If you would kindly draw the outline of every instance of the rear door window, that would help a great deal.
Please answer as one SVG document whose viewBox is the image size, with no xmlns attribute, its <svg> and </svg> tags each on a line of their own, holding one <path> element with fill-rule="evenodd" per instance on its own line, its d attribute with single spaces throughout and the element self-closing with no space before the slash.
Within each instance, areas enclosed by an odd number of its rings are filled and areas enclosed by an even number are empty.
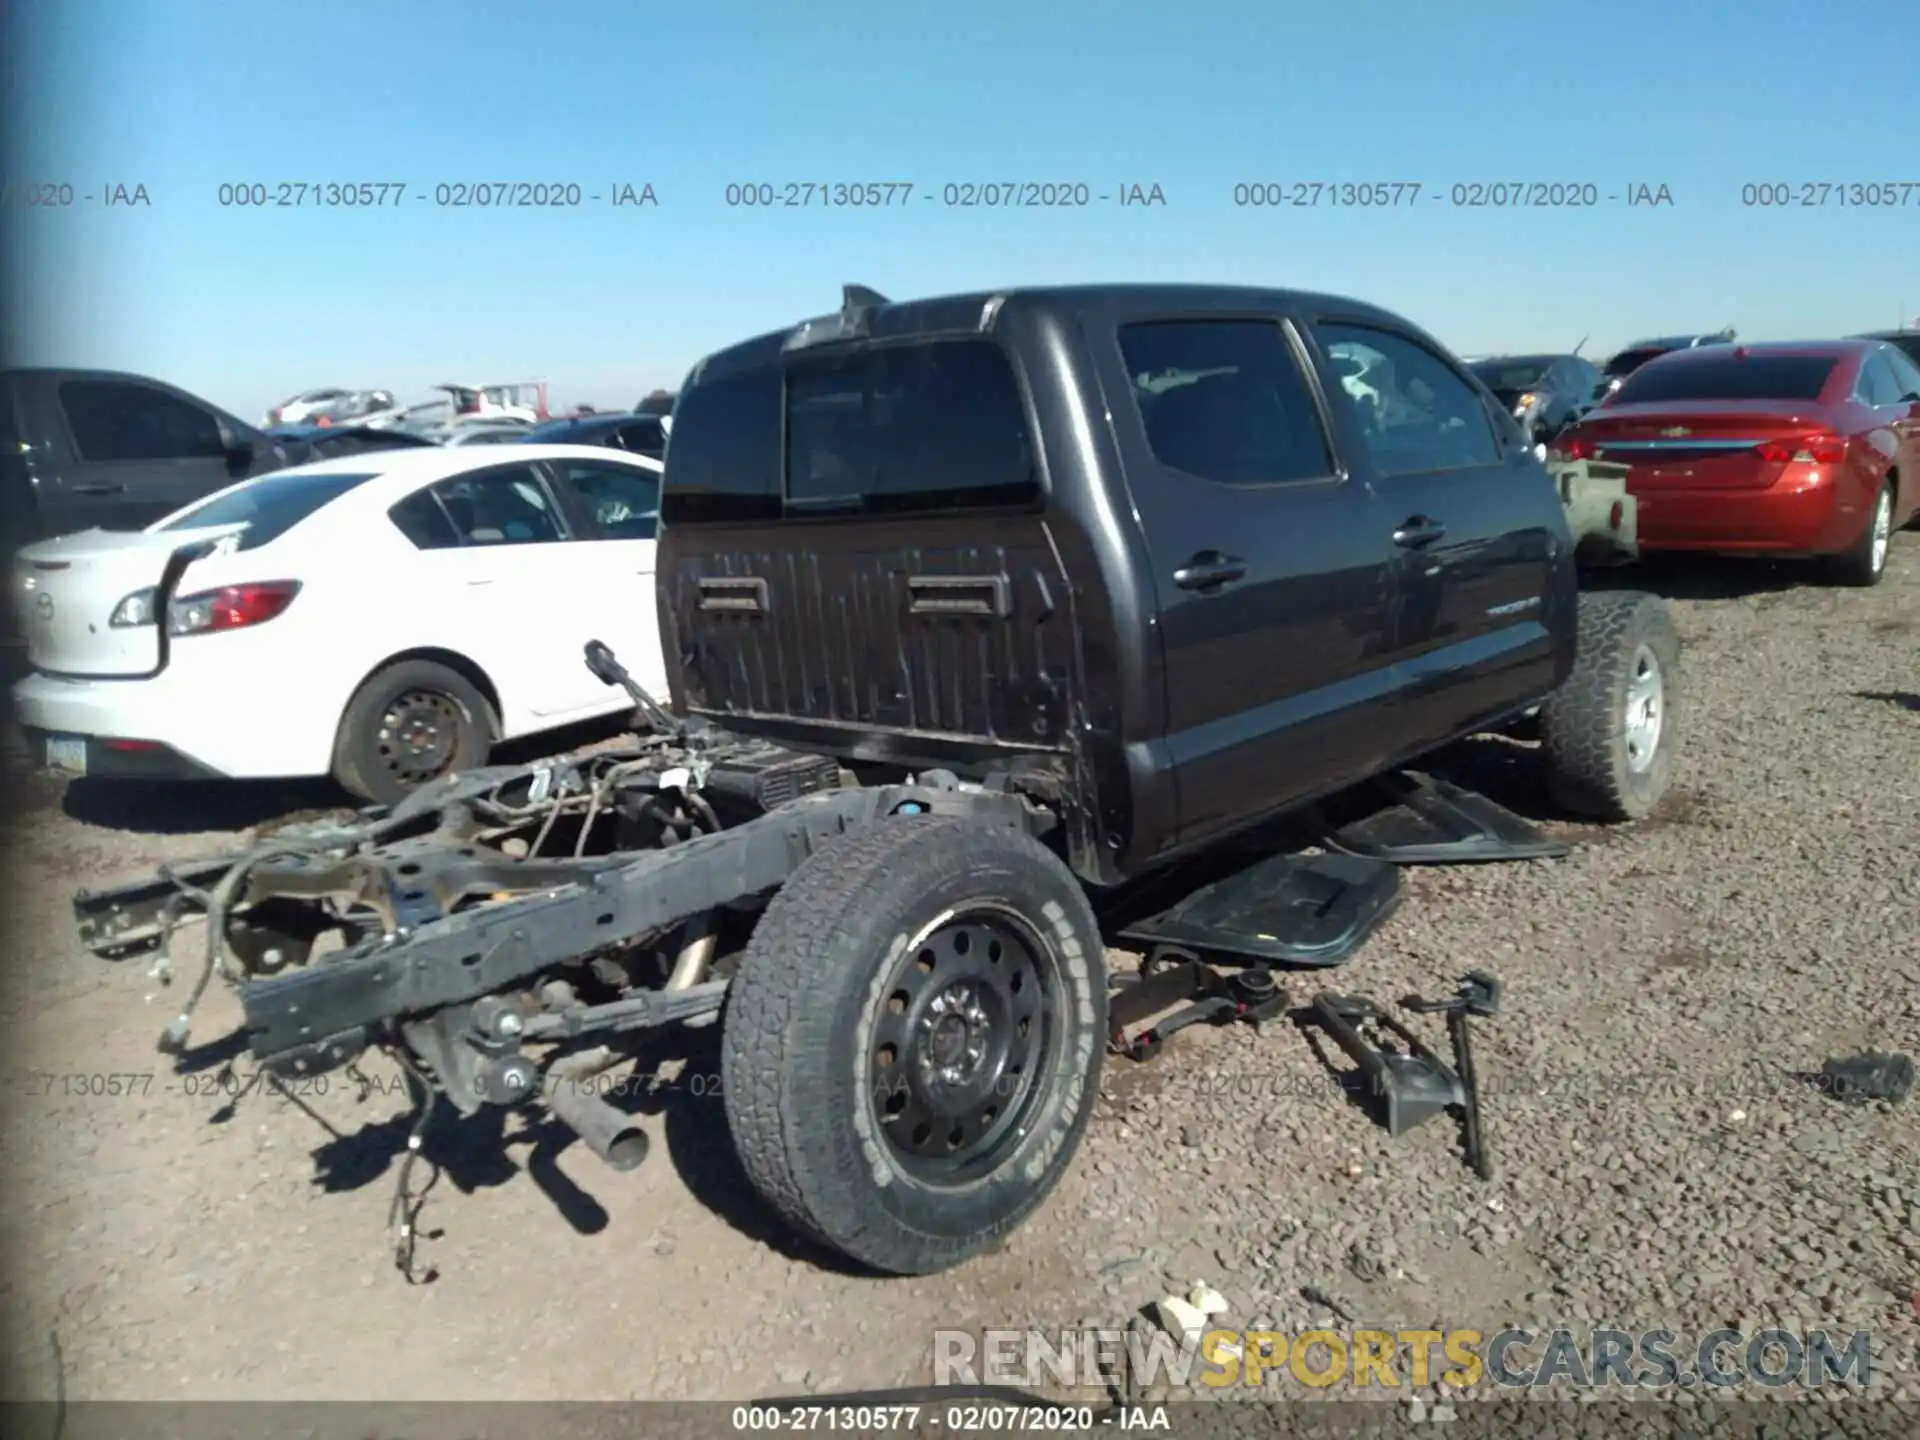
<svg viewBox="0 0 1920 1440">
<path fill-rule="evenodd" d="M 516 465 L 459 476 L 439 482 L 430 490 L 463 546 L 519 545 L 559 542 L 569 537 L 554 500 L 539 473 L 530 465 Z"/>
<path fill-rule="evenodd" d="M 390 507 L 388 512 L 390 520 L 417 549 L 430 550 L 457 548 L 463 540 L 446 510 L 430 488 L 421 490 Z"/>
<path fill-rule="evenodd" d="M 562 486 L 577 503 L 577 512 L 590 524 L 589 537 L 614 540 L 656 539 L 659 505 L 659 477 L 638 467 L 570 460 L 552 462 Z"/>
<path fill-rule="evenodd" d="M 167 392 L 135 382 L 82 380 L 64 382 L 58 386 L 58 399 L 80 458 L 90 462 L 120 462 L 220 458 L 226 453 L 218 422 L 210 412 Z"/>
<path fill-rule="evenodd" d="M 1118 338 L 1149 447 L 1164 465 L 1205 480 L 1233 486 L 1275 485 L 1325 479 L 1334 473 L 1333 458 L 1317 402 L 1281 325 L 1273 320 L 1167 320 L 1123 326 Z"/>
<path fill-rule="evenodd" d="M 910 344 L 797 362 L 788 371 L 786 393 L 786 506 L 789 514 L 949 512 L 1032 504 L 1041 492 L 1024 403 L 1007 354 L 992 341 L 968 340 Z"/>
<path fill-rule="evenodd" d="M 559 542 L 571 538 L 551 493 L 534 467 L 521 465 L 456 477 L 425 488 L 388 508 L 389 519 L 416 548 L 424 550 Z"/>
<path fill-rule="evenodd" d="M 247 524 L 236 546 L 239 551 L 255 550 L 283 535 L 334 500 L 374 478 L 374 473 L 307 473 L 289 471 L 270 474 L 192 508 L 155 528 L 163 532 L 239 523 Z"/>
</svg>

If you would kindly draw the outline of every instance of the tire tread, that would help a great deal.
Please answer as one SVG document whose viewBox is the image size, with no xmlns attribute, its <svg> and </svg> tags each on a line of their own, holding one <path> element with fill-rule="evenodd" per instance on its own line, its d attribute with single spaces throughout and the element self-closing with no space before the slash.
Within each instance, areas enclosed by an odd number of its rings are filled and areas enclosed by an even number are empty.
<svg viewBox="0 0 1920 1440">
<path fill-rule="evenodd" d="M 1670 753 L 1678 737 L 1680 685 L 1678 637 L 1665 606 L 1656 596 L 1630 591 L 1600 591 L 1579 596 L 1577 654 L 1572 672 L 1541 710 L 1541 729 L 1554 797 L 1569 809 L 1611 822 L 1643 818 L 1650 806 L 1635 796 L 1628 782 L 1620 736 L 1620 707 L 1631 659 L 1642 642 L 1653 648 L 1662 666 L 1664 721 L 1660 747 Z"/>
<path fill-rule="evenodd" d="M 1012 855 L 1056 869 L 1071 882 L 1071 873 L 1054 854 L 1029 836 L 947 816 L 884 821 L 850 833 L 817 850 L 768 902 L 728 992 L 722 1039 L 722 1095 L 736 1154 L 747 1177 L 783 1223 L 807 1239 L 893 1273 L 927 1273 L 932 1266 L 900 1251 L 894 1236 L 868 1235 L 860 1222 L 858 1165 L 836 1166 L 829 1172 L 809 1170 L 798 1132 L 818 1121 L 795 1110 L 788 1077 L 832 1062 L 817 1034 L 818 1008 L 803 1016 L 802 998 L 831 982 L 830 968 L 840 964 L 848 918 L 864 913 L 866 892 L 877 885 L 897 886 L 899 872 L 962 872 L 990 855 L 1003 863 Z M 1068 1146 L 1048 1179 L 1013 1213 L 992 1224 L 965 1252 L 971 1254 L 1018 1226 L 1049 1193 L 1075 1147 Z M 1098 940 L 1091 909 L 1075 881 L 1076 929 Z M 1076 1142 L 1092 1102 L 1088 1096 L 1075 1133 Z M 1104 999 L 1104 975 L 1095 973 L 1096 995 Z"/>
</svg>

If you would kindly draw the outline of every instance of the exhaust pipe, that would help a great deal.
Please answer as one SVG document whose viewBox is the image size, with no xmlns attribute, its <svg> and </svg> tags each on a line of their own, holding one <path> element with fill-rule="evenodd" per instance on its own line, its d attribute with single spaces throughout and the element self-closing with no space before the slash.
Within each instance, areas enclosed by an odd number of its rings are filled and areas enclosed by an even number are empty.
<svg viewBox="0 0 1920 1440">
<path fill-rule="evenodd" d="M 698 984 L 706 978 L 719 937 L 711 912 L 691 920 L 686 927 L 686 938 L 664 987 L 669 992 L 684 990 Z"/>
<path fill-rule="evenodd" d="M 596 1156 L 616 1171 L 627 1172 L 641 1166 L 651 1148 L 647 1135 L 634 1118 L 618 1110 L 593 1091 L 587 1082 L 610 1066 L 616 1058 L 609 1048 L 601 1048 L 562 1060 L 547 1070 L 547 1101 L 552 1113 L 581 1139 Z"/>
</svg>

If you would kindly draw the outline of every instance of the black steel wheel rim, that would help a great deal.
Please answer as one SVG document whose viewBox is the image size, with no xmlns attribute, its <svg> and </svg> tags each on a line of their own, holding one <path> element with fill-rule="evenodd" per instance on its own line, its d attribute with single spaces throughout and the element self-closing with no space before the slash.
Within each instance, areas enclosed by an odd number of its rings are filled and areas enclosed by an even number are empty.
<svg viewBox="0 0 1920 1440">
<path fill-rule="evenodd" d="M 1024 919 L 998 906 L 978 906 L 945 915 L 907 947 L 878 991 L 866 1055 L 872 1121 L 894 1160 L 905 1172 L 928 1183 L 959 1183 L 995 1169 L 1025 1136 L 1062 1032 L 1063 977 L 1052 949 Z"/>
<path fill-rule="evenodd" d="M 467 719 L 465 710 L 455 698 L 434 690 L 408 690 L 395 697 L 382 711 L 376 738 L 376 752 L 384 770 L 405 784 L 421 784 L 443 774 L 451 765 L 457 751 L 461 729 Z"/>
</svg>

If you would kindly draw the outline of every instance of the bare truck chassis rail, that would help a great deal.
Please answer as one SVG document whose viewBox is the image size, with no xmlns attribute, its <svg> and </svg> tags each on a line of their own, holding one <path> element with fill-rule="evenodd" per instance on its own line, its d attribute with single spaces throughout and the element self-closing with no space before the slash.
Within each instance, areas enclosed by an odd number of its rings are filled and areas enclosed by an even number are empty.
<svg viewBox="0 0 1920 1440">
<path fill-rule="evenodd" d="M 405 1020 L 470 1021 L 453 1013 L 557 967 L 572 966 L 779 886 L 821 845 L 890 814 L 917 811 L 1043 834 L 1054 819 L 1016 794 L 961 785 L 939 772 L 909 783 L 810 794 L 745 824 L 657 850 L 578 859 L 524 859 L 460 842 L 464 801 L 500 783 L 501 771 L 474 772 L 449 789 L 419 794 L 380 819 L 295 840 L 271 840 L 246 855 L 211 860 L 154 881 L 75 896 L 75 912 L 83 939 L 98 954 L 119 956 L 164 945 L 187 902 L 207 910 L 214 888 L 242 875 L 223 907 L 240 918 L 275 901 L 348 894 L 378 915 L 386 930 L 294 973 L 251 979 L 240 985 L 249 1048 L 266 1072 L 284 1077 L 321 1073 L 345 1065 Z M 601 1030 L 632 1030 L 687 1019 L 719 1009 L 724 981 L 677 991 L 645 991 L 604 1004 L 531 1015 L 505 1028 L 516 1041 L 559 1040 Z M 469 1025 L 407 1024 L 408 1039 L 430 1053 L 454 1038 Z M 462 895 L 520 892 L 516 897 L 458 913 L 446 913 Z M 435 817 L 440 823 L 429 834 L 382 838 Z M 463 1110 L 468 1097 L 449 1087 L 449 1097 Z M 490 1089 L 482 1073 L 474 1086 L 484 1096 Z"/>
</svg>

